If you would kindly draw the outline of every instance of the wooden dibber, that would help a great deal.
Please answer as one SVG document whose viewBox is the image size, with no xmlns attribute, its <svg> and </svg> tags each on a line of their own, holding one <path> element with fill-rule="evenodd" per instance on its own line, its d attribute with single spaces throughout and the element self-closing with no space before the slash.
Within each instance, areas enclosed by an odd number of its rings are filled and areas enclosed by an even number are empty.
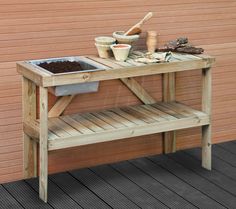
<svg viewBox="0 0 236 209">
<path fill-rule="evenodd" d="M 151 12 L 149 12 L 143 19 L 129 29 L 124 35 L 132 35 L 141 33 L 141 26 L 153 16 L 153 13 Z"/>
</svg>

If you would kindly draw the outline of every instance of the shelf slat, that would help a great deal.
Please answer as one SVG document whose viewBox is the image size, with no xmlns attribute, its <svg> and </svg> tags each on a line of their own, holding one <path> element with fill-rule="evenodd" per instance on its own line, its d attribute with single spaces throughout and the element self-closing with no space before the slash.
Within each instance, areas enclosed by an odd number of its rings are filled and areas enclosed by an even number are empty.
<svg viewBox="0 0 236 209">
<path fill-rule="evenodd" d="M 138 136 L 188 128 L 209 124 L 209 116 L 205 113 L 191 108 L 185 105 L 175 102 L 160 102 L 152 105 L 145 105 L 131 106 L 120 108 L 115 108 L 108 110 L 91 113 L 85 113 L 63 116 L 56 118 L 49 118 L 49 129 L 53 134 L 49 136 L 48 146 L 49 150 L 53 150 L 72 147 L 103 142 Z M 29 130 L 28 133 L 30 135 L 38 136 L 38 127 L 35 128 L 35 122 L 34 127 L 27 127 L 25 123 L 25 131 Z M 33 128 L 36 133 L 33 133 Z M 56 134 L 58 138 L 55 137 Z"/>
</svg>

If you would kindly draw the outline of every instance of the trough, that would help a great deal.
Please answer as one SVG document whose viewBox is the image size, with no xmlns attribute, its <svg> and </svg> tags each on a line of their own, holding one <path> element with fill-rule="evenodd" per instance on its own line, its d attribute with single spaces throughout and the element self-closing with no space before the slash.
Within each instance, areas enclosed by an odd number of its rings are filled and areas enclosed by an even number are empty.
<svg viewBox="0 0 236 209">
<path fill-rule="evenodd" d="M 75 57 L 70 57 L 52 58 L 48 59 L 32 60 L 26 62 L 36 67 L 39 70 L 46 72 L 50 74 L 70 74 L 79 73 L 77 72 L 79 71 L 63 72 L 52 72 L 44 67 L 42 67 L 42 65 L 55 64 L 55 63 L 60 65 L 60 63 L 65 65 L 65 63 L 74 64 L 79 63 L 81 69 L 79 72 L 90 72 L 95 71 L 104 70 L 104 65 L 102 65 L 92 60 L 85 58 L 87 57 L 73 56 Z M 57 86 L 50 88 L 50 92 L 54 94 L 56 96 L 62 96 L 87 93 L 94 92 L 98 92 L 99 82 L 97 81 L 94 82 L 90 82 L 78 84 L 73 84 Z"/>
</svg>

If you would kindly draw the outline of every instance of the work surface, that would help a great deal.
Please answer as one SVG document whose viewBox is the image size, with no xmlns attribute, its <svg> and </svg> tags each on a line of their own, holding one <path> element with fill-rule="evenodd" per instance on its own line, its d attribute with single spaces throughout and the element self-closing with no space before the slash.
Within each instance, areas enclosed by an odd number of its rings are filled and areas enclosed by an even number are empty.
<svg viewBox="0 0 236 209">
<path fill-rule="evenodd" d="M 89 209 L 94 208 L 153 208 L 157 209 L 164 208 L 188 208 L 199 208 L 206 209 L 229 208 L 234 209 L 236 205 L 236 141 L 222 144 L 213 145 L 213 171 L 208 171 L 200 167 L 200 149 L 195 149 L 178 152 L 174 154 L 164 156 L 162 155 L 144 158 L 113 164 L 100 166 L 53 175 L 49 176 L 49 197 L 48 204 L 44 204 L 38 197 L 38 183 L 37 179 L 33 179 L 25 181 L 21 181 L 0 185 L 0 208 L 54 208 L 58 209 L 77 208 L 85 208 Z"/>
</svg>

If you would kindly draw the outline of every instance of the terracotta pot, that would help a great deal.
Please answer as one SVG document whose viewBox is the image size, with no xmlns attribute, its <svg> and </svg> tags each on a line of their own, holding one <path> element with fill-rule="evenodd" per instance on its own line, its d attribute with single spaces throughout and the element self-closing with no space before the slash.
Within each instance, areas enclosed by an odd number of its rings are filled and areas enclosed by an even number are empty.
<svg viewBox="0 0 236 209">
<path fill-rule="evenodd" d="M 127 44 L 114 44 L 116 45 L 111 45 L 111 48 L 113 52 L 114 56 L 117 61 L 125 61 L 127 58 L 129 54 L 130 48 L 131 50 L 131 45 Z"/>
</svg>

